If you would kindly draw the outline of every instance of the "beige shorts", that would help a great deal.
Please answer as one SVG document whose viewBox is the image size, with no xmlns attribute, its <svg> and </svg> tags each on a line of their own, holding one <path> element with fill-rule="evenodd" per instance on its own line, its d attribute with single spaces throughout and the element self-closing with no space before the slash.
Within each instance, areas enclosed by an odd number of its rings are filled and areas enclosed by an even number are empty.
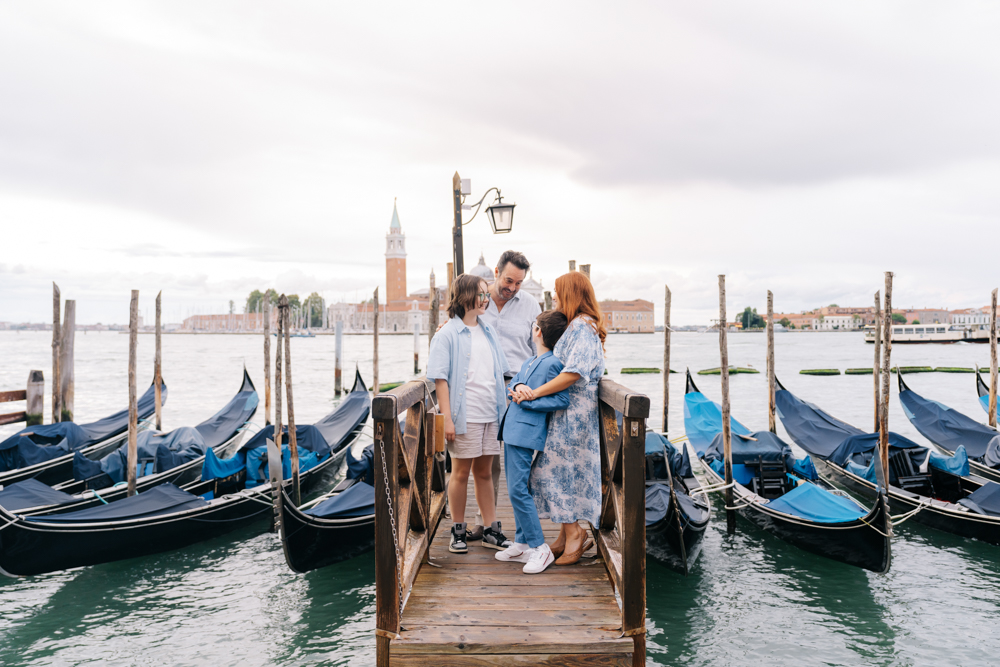
<svg viewBox="0 0 1000 667">
<path fill-rule="evenodd" d="M 482 423 L 476 423 L 468 422 L 466 434 L 456 434 L 455 441 L 447 443 L 448 451 L 453 458 L 460 459 L 470 459 L 485 455 L 500 455 L 500 442 L 497 438 L 498 427 L 496 422 Z"/>
</svg>

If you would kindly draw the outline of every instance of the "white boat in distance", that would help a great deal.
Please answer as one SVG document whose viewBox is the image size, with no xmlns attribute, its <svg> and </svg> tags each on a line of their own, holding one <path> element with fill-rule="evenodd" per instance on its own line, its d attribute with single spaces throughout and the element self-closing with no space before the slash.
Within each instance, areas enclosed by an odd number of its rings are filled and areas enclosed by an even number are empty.
<svg viewBox="0 0 1000 667">
<path fill-rule="evenodd" d="M 988 325 L 906 324 L 892 325 L 892 340 L 893 344 L 940 343 L 970 342 L 981 343 L 989 343 L 989 329 Z M 864 331 L 866 343 L 874 343 L 875 339 L 874 326 L 865 326 Z"/>
</svg>

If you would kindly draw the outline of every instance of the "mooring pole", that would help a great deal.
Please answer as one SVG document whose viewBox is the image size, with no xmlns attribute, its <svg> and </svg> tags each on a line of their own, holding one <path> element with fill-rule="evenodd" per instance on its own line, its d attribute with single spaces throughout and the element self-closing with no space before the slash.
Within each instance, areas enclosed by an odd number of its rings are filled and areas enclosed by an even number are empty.
<svg viewBox="0 0 1000 667">
<path fill-rule="evenodd" d="M 591 264 L 580 264 L 580 272 L 584 274 L 590 281 L 591 278 Z"/>
<path fill-rule="evenodd" d="M 341 395 L 343 388 L 343 383 L 342 379 L 343 371 L 343 321 L 338 319 L 335 323 L 335 372 L 334 381 L 335 385 L 334 390 L 336 396 Z"/>
<path fill-rule="evenodd" d="M 53 282 L 53 306 L 52 367 L 53 371 L 51 408 L 52 412 L 52 424 L 61 421 L 61 392 L 60 359 L 61 340 L 60 321 L 61 294 L 58 285 Z"/>
<path fill-rule="evenodd" d="M 379 311 L 378 286 L 376 287 L 373 298 L 374 302 L 374 318 L 373 357 L 373 395 L 377 396 L 379 392 Z M 456 178 L 458 177 L 456 171 Z"/>
<path fill-rule="evenodd" d="M 889 438 L 888 419 L 890 388 L 892 313 L 892 305 L 891 301 L 893 272 L 885 272 L 885 297 L 883 323 L 883 333 L 882 376 L 879 437 L 881 465 L 888 481 L 888 460 Z"/>
<path fill-rule="evenodd" d="M 662 431 L 664 435 L 668 434 L 669 391 L 670 367 L 670 325 L 671 293 L 669 286 L 665 286 L 664 325 L 664 350 L 663 373 L 663 392 L 664 396 L 662 422 Z"/>
<path fill-rule="evenodd" d="M 26 387 L 26 426 L 42 425 L 44 417 L 44 396 L 45 392 L 43 371 L 39 370 L 30 370 Z"/>
<path fill-rule="evenodd" d="M 438 327 L 439 321 L 439 314 L 440 306 L 438 293 L 436 287 L 436 277 L 432 268 L 430 275 L 430 280 L 428 328 L 428 338 L 429 348 Z"/>
<path fill-rule="evenodd" d="M 874 432 L 878 432 L 880 428 L 881 402 L 881 368 L 882 322 L 881 299 L 880 292 L 877 290 L 874 296 L 875 306 L 875 316 L 874 329 L 875 337 L 874 341 L 875 345 L 873 369 L 874 387 Z"/>
<path fill-rule="evenodd" d="M 162 390 L 161 386 L 162 380 L 161 334 L 161 301 L 162 291 L 157 294 L 155 305 L 155 339 L 154 372 L 155 410 L 155 429 L 162 432 Z"/>
<path fill-rule="evenodd" d="M 546 290 L 544 293 L 545 307 L 545 311 L 551 311 L 553 303 L 552 300 L 552 296 L 551 291 Z"/>
<path fill-rule="evenodd" d="M 997 404 L 998 382 L 997 335 L 997 307 L 998 289 L 992 290 L 991 309 L 990 337 L 991 359 L 991 378 L 988 409 L 990 427 L 997 428 Z"/>
<path fill-rule="evenodd" d="M 773 321 L 774 317 L 773 310 L 773 293 L 768 289 L 767 294 L 767 368 L 768 394 L 768 423 L 770 432 L 776 433 L 776 404 L 775 397 L 776 387 L 775 374 L 774 335 Z"/>
<path fill-rule="evenodd" d="M 262 316 L 263 321 L 262 325 L 264 337 L 264 386 L 265 408 L 265 426 L 272 424 L 271 411 L 271 405 L 272 401 L 271 390 L 271 372 L 270 349 L 270 317 L 271 309 L 269 297 L 270 297 L 270 289 L 266 290 L 263 297 Z"/>
<path fill-rule="evenodd" d="M 731 437 L 727 335 L 726 328 L 725 275 L 719 275 L 719 341 L 721 361 L 721 380 L 722 400 L 721 411 L 725 466 L 725 497 L 728 534 L 733 535 L 736 530 L 736 514 L 734 506 Z"/>
<path fill-rule="evenodd" d="M 128 377 L 128 397 L 129 413 L 127 451 L 127 495 L 130 497 L 136 494 L 136 479 L 138 459 L 137 454 L 137 438 L 138 422 L 136 386 L 137 345 L 138 323 L 138 306 L 139 290 L 131 290 Z"/>
<path fill-rule="evenodd" d="M 577 270 L 576 267 L 576 261 L 574 260 L 569 260 L 569 271 L 572 272 Z"/>
<path fill-rule="evenodd" d="M 285 325 L 284 331 L 285 396 L 287 404 L 288 439 L 291 457 L 292 493 L 292 498 L 296 507 L 301 506 L 301 499 L 299 475 L 299 458 L 297 448 L 297 438 L 294 413 L 290 345 L 290 333 L 288 325 L 288 298 L 282 295 L 279 305 Z"/>
<path fill-rule="evenodd" d="M 281 451 L 282 441 L 282 346 L 285 324 L 283 320 L 281 307 L 279 307 L 276 322 L 275 369 L 275 379 L 274 388 L 275 402 L 274 425 L 274 439 L 279 451 Z"/>
<path fill-rule="evenodd" d="M 414 375 L 418 375 L 420 371 L 419 364 L 420 329 L 420 323 L 414 323 L 413 330 L 414 335 L 413 338 L 413 358 L 414 364 L 413 368 Z"/>
<path fill-rule="evenodd" d="M 73 421 L 75 410 L 75 388 L 74 357 L 75 322 L 75 300 L 65 300 L 64 305 L 64 314 L 61 329 L 60 364 L 60 421 Z"/>
</svg>

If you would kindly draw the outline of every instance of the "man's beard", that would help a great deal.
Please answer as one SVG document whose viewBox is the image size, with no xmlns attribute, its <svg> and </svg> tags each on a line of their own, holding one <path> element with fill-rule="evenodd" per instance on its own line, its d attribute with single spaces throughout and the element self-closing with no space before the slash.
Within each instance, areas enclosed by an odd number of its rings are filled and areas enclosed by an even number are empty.
<svg viewBox="0 0 1000 667">
<path fill-rule="evenodd" d="M 502 300 L 507 301 L 511 299 L 517 292 L 517 290 L 511 290 L 503 288 L 499 288 L 498 291 L 498 295 Z"/>
</svg>

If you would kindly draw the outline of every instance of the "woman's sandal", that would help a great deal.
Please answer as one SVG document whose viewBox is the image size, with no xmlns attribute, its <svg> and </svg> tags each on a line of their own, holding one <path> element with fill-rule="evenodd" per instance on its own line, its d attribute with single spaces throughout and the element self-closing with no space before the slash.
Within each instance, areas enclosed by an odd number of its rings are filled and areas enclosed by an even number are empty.
<svg viewBox="0 0 1000 667">
<path fill-rule="evenodd" d="M 587 538 L 579 549 L 570 553 L 563 553 L 555 562 L 556 565 L 571 565 L 577 563 L 580 559 L 583 553 L 593 546 L 594 543 L 592 539 Z"/>
</svg>

